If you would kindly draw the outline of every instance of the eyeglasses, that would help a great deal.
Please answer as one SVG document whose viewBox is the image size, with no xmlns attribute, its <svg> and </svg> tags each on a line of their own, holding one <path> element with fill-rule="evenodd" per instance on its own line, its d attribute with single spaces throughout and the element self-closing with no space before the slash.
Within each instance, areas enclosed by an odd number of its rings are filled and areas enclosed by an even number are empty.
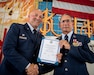
<svg viewBox="0 0 94 75">
<path fill-rule="evenodd" d="M 69 19 L 65 20 L 60 21 L 60 23 L 66 23 L 64 22 L 68 23 L 73 21 Z"/>
</svg>

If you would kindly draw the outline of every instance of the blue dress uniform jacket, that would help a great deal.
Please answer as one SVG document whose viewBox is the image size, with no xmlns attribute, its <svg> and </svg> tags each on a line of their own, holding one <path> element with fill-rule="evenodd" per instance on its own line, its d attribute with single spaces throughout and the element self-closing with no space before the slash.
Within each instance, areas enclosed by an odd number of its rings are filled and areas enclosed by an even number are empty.
<svg viewBox="0 0 94 75">
<path fill-rule="evenodd" d="M 37 35 L 34 35 L 31 31 L 27 23 L 23 25 L 22 24 L 14 23 L 10 26 L 10 28 L 6 36 L 3 47 L 4 58 L 1 65 L 0 66 L 0 75 L 26 75 L 25 70 L 26 66 L 30 63 L 38 63 L 36 62 L 39 49 L 41 41 L 43 36 L 38 32 L 37 31 Z"/>
<path fill-rule="evenodd" d="M 72 38 L 71 36 L 70 43 L 69 41 L 71 47 L 70 50 L 67 50 L 63 48 L 61 50 L 62 54 L 63 52 L 63 57 L 61 62 L 63 63 L 59 64 L 59 66 L 55 68 L 54 75 L 89 75 L 88 70 L 87 72 L 86 62 L 93 63 L 94 63 L 94 53 L 89 49 L 88 44 L 90 41 L 90 39 L 86 36 L 81 35 L 77 34 L 74 34 L 73 32 Z M 61 37 L 57 38 L 60 40 L 63 38 Z"/>
</svg>

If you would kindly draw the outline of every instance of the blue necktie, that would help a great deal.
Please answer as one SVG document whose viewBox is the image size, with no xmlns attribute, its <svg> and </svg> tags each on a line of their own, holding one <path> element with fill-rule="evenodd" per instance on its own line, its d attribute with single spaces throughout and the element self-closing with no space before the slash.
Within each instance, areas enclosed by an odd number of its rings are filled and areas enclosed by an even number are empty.
<svg viewBox="0 0 94 75">
<path fill-rule="evenodd" d="M 67 42 L 68 40 L 68 36 L 66 34 L 64 38 Z"/>
<path fill-rule="evenodd" d="M 35 35 L 37 31 L 34 29 L 33 31 Z"/>
</svg>

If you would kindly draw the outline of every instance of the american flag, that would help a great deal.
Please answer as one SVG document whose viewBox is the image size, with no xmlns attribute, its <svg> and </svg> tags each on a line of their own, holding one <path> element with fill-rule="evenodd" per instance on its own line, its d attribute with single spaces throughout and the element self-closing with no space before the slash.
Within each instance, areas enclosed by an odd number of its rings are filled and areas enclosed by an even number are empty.
<svg viewBox="0 0 94 75">
<path fill-rule="evenodd" d="M 54 13 L 58 14 L 62 14 L 66 13 L 71 15 L 72 16 L 84 19 L 87 19 L 94 20 L 94 0 L 53 0 L 52 11 Z"/>
</svg>

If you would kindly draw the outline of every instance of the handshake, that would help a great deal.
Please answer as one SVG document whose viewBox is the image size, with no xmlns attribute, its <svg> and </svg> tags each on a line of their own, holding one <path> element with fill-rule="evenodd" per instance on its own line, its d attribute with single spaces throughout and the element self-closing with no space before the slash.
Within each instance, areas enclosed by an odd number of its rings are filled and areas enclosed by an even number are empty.
<svg viewBox="0 0 94 75">
<path fill-rule="evenodd" d="M 37 64 L 33 64 L 32 62 L 32 64 L 30 63 L 28 67 L 29 68 L 25 68 L 27 69 L 25 70 L 27 74 L 28 75 L 38 75 L 39 73 L 39 69 Z M 59 53 L 56 55 L 59 63 L 61 63 L 62 55 L 62 53 Z"/>
</svg>

